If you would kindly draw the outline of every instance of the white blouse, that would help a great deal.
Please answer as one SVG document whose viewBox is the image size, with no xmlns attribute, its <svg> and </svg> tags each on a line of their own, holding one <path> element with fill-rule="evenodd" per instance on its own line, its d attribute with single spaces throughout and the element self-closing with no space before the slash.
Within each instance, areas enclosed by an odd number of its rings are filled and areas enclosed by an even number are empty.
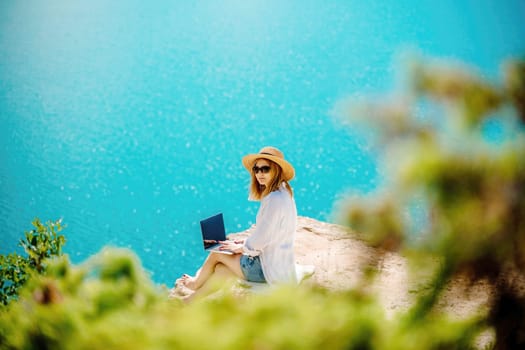
<svg viewBox="0 0 525 350">
<path fill-rule="evenodd" d="M 257 214 L 255 230 L 246 240 L 243 249 L 244 254 L 252 256 L 260 256 L 262 268 L 266 280 L 269 284 L 280 283 L 297 283 L 294 252 L 294 243 L 297 221 L 297 212 L 295 202 L 283 183 L 279 189 L 269 194 L 261 200 L 261 204 Z"/>
</svg>

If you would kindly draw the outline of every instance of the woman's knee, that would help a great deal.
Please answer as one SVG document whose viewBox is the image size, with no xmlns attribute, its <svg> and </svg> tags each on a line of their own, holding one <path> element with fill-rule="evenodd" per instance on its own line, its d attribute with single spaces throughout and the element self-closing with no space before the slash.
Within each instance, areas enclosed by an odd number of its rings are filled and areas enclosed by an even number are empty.
<svg viewBox="0 0 525 350">
<path fill-rule="evenodd" d="M 210 262 L 214 264 L 220 263 L 219 262 L 219 256 L 220 254 L 213 252 L 212 252 L 208 255 L 207 260 Z"/>
<path fill-rule="evenodd" d="M 217 264 L 221 264 L 228 265 L 228 263 L 232 260 L 233 256 L 233 255 L 218 253 L 212 252 L 210 256 L 211 259 Z"/>
</svg>

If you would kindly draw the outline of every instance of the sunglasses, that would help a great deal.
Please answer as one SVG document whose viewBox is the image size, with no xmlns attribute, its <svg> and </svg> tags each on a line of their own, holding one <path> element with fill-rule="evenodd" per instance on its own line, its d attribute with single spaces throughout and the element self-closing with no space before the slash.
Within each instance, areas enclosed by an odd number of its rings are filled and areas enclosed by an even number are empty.
<svg viewBox="0 0 525 350">
<path fill-rule="evenodd" d="M 255 174 L 259 174 L 257 173 L 262 172 L 264 174 L 270 173 L 269 172 L 271 168 L 269 167 L 271 166 L 264 166 L 260 167 L 254 166 L 252 169 L 252 170 L 254 173 Z"/>
</svg>

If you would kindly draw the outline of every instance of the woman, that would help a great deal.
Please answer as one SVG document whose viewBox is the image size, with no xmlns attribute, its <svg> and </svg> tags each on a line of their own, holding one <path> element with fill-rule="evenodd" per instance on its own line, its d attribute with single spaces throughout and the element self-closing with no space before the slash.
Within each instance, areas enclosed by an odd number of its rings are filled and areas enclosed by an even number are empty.
<svg viewBox="0 0 525 350">
<path fill-rule="evenodd" d="M 281 283 L 297 283 L 294 254 L 294 240 L 296 228 L 297 213 L 292 189 L 288 182 L 294 177 L 295 173 L 293 166 L 285 160 L 282 152 L 275 147 L 264 147 L 259 153 L 246 155 L 241 162 L 251 174 L 251 182 L 249 199 L 261 201 L 261 203 L 256 219 L 255 231 L 244 241 L 230 241 L 222 242 L 221 249 L 233 251 L 232 255 L 211 252 L 195 276 L 183 275 L 177 282 L 177 286 L 183 286 L 195 292 L 189 297 L 193 297 L 205 291 L 207 282 L 214 276 L 232 276 L 252 282 L 265 282 L 270 284 Z"/>
</svg>

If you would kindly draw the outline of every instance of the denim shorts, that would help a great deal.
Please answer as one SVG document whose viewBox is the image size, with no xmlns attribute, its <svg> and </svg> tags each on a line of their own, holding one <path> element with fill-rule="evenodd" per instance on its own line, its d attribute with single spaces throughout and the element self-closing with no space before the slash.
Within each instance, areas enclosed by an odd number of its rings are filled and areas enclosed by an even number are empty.
<svg viewBox="0 0 525 350">
<path fill-rule="evenodd" d="M 246 280 L 250 282 L 257 282 L 262 283 L 266 282 L 266 280 L 263 273 L 259 256 L 254 256 L 242 255 L 240 259 L 240 263 L 241 269 L 244 275 Z"/>
</svg>

